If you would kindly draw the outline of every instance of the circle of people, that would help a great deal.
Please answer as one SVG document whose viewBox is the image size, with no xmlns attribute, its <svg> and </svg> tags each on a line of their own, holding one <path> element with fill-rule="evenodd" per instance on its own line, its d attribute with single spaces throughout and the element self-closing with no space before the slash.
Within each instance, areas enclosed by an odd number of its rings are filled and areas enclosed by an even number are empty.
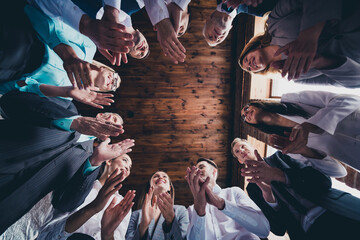
<svg viewBox="0 0 360 240">
<path fill-rule="evenodd" d="M 187 168 L 185 177 L 193 197 L 193 204 L 188 209 L 180 205 L 174 205 L 175 189 L 168 174 L 163 171 L 157 171 L 149 177 L 139 201 L 138 210 L 132 212 L 135 191 L 129 190 L 123 198 L 118 191 L 131 172 L 132 160 L 128 154 L 136 142 L 131 138 L 116 143 L 111 143 L 109 137 L 123 134 L 123 120 L 117 113 L 98 113 L 95 118 L 79 116 L 72 99 L 100 109 L 113 103 L 111 92 L 120 86 L 121 78 L 112 68 L 93 59 L 97 49 L 113 66 L 128 62 L 127 58 L 144 59 L 150 54 L 148 42 L 143 34 L 132 26 L 131 15 L 145 7 L 164 54 L 175 64 L 185 61 L 186 51 L 179 39 L 188 29 L 190 22 L 189 0 L 29 0 L 21 8 L 10 5 L 9 9 L 17 10 L 15 21 L 2 22 L 2 38 L 0 72 L 1 113 L 4 118 L 1 122 L 1 181 L 0 228 L 2 234 L 47 194 L 52 191 L 53 215 L 39 231 L 38 239 L 205 239 L 253 239 L 266 238 L 271 232 L 282 237 L 286 231 L 291 239 L 352 239 L 360 234 L 360 200 L 348 193 L 332 188 L 330 177 L 344 177 L 348 173 L 340 161 L 360 171 L 360 96 L 317 91 L 306 91 L 284 94 L 280 101 L 252 101 L 241 109 L 242 122 L 269 134 L 268 144 L 280 151 L 264 159 L 251 144 L 243 139 L 235 138 L 231 145 L 232 156 L 243 165 L 241 175 L 248 178 L 247 195 L 240 187 L 221 188 L 217 185 L 218 167 L 212 158 L 199 158 L 194 166 Z M 292 0 L 218 0 L 218 6 L 207 19 L 203 28 L 203 35 L 209 46 L 214 47 L 223 42 L 230 32 L 234 18 L 241 13 L 267 18 L 264 33 L 254 36 L 244 47 L 238 59 L 239 66 L 245 71 L 254 74 L 278 74 L 297 83 L 331 85 L 352 88 L 360 88 L 360 27 L 360 4 L 341 0 Z M 94 139 L 99 139 L 97 146 L 93 147 Z M 21 140 L 10 136 L 22 136 Z"/>
</svg>

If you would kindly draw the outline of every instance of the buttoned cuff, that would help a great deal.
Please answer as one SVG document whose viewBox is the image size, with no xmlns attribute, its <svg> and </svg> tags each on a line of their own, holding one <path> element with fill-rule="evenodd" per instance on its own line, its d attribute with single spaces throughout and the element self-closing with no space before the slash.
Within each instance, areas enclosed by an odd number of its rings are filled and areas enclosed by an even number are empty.
<svg viewBox="0 0 360 240">
<path fill-rule="evenodd" d="M 190 2 L 190 0 L 174 0 L 172 1 L 176 4 L 184 11 L 187 7 Z"/>
<path fill-rule="evenodd" d="M 40 87 L 41 84 L 37 81 L 31 78 L 26 78 L 25 81 L 26 85 L 21 87 L 20 87 L 16 82 L 15 87 L 20 90 L 18 91 L 25 92 L 29 92 L 34 93 L 40 96 L 41 97 L 45 97 L 45 95 L 41 92 Z"/>
<path fill-rule="evenodd" d="M 76 115 L 68 118 L 64 118 L 53 120 L 52 123 L 53 126 L 63 130 L 73 132 L 73 130 L 71 130 L 71 125 L 74 119 L 76 119 L 81 116 L 80 115 Z"/>
</svg>

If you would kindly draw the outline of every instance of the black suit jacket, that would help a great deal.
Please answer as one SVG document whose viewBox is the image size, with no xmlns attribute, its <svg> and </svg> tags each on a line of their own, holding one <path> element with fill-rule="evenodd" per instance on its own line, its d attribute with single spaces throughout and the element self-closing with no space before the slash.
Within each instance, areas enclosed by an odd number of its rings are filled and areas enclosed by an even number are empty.
<svg viewBox="0 0 360 240">
<path fill-rule="evenodd" d="M 348 193 L 331 188 L 331 182 L 330 178 L 326 176 L 319 171 L 311 167 L 306 166 L 294 159 L 278 151 L 270 157 L 263 159 L 271 166 L 281 169 L 286 175 L 289 181 L 291 188 L 301 196 L 322 207 L 341 215 L 360 221 L 360 199 L 355 197 Z M 250 197 L 262 210 L 270 223 L 271 231 L 277 235 L 283 235 L 287 230 L 292 239 L 305 239 L 305 234 L 301 227 L 299 222 L 293 217 L 288 208 L 290 205 L 301 212 L 303 207 L 287 190 L 284 183 L 276 182 L 272 182 L 271 186 L 275 197 L 279 203 L 279 207 L 275 210 L 266 203 L 262 196 L 262 192 L 256 184 L 250 183 L 247 188 L 248 193 Z"/>
<path fill-rule="evenodd" d="M 98 177 L 99 169 L 95 170 L 89 176 L 83 176 L 83 164 L 92 155 L 93 147 L 93 141 L 78 143 L 79 133 L 71 132 L 50 128 L 51 120 L 76 115 L 77 113 L 75 106 L 69 101 L 58 98 L 43 98 L 34 94 L 15 91 L 4 95 L 0 101 L 0 105 L 7 119 L 0 122 L 0 211 L 2 216 L 0 220 L 0 233 L 4 232 L 8 227 L 28 211 L 35 204 L 50 191 L 54 191 L 53 198 L 54 207 L 63 211 L 71 211 L 82 203 L 91 189 L 94 181 Z"/>
</svg>

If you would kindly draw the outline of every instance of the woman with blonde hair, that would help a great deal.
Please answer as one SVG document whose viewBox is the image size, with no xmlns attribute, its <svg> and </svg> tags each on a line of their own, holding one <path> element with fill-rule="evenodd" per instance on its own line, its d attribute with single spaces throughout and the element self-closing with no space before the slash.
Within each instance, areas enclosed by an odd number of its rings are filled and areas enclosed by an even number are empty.
<svg viewBox="0 0 360 240">
<path fill-rule="evenodd" d="M 181 205 L 174 205 L 175 191 L 174 187 L 167 173 L 162 171 L 158 171 L 151 175 L 150 180 L 146 183 L 145 190 L 140 198 L 139 205 L 138 203 L 140 209 L 136 211 L 132 214 L 126 235 L 126 239 L 153 239 L 159 240 L 164 239 L 168 240 L 173 239 L 185 239 L 189 221 L 188 213 L 185 207 Z"/>
<path fill-rule="evenodd" d="M 294 1 L 279 1 L 270 14 L 266 22 L 265 32 L 254 37 L 244 48 L 237 61 L 242 69 L 248 72 L 264 74 L 271 72 L 281 72 L 282 76 L 300 83 L 341 85 L 350 88 L 360 87 L 360 45 L 355 43 L 360 39 L 359 25 L 360 21 L 360 4 L 343 1 L 322 1 L 298 0 Z"/>
</svg>

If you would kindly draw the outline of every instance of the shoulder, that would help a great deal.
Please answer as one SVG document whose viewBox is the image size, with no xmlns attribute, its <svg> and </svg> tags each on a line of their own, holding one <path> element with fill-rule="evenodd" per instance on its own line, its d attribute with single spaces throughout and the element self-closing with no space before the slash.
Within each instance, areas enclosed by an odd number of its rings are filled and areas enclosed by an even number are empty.
<svg viewBox="0 0 360 240">
<path fill-rule="evenodd" d="M 137 210 L 133 212 L 132 211 L 131 218 L 134 219 L 139 219 L 137 218 L 141 217 L 141 209 Z"/>
<path fill-rule="evenodd" d="M 175 205 L 173 206 L 175 213 L 180 212 L 178 213 L 182 212 L 186 212 L 187 211 L 185 207 L 186 206 L 180 205 Z"/>
</svg>

